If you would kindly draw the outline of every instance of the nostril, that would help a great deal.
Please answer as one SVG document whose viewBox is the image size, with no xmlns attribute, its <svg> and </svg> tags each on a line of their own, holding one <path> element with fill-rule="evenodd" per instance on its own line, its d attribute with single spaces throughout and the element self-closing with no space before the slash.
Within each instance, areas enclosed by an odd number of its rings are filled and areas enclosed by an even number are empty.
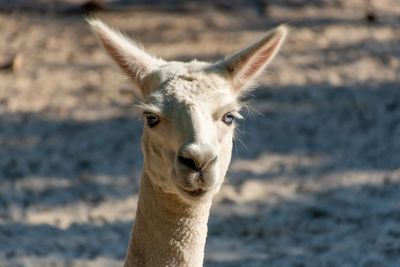
<svg viewBox="0 0 400 267">
<path fill-rule="evenodd" d="M 180 163 L 193 170 L 198 171 L 198 169 L 194 160 L 189 158 L 181 157 L 183 156 L 178 156 L 178 159 Z"/>
</svg>

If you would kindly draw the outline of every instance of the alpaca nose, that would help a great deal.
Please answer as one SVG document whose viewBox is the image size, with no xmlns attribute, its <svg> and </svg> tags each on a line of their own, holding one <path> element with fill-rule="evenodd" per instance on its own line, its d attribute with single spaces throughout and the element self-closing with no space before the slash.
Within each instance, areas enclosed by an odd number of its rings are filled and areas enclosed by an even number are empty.
<svg viewBox="0 0 400 267">
<path fill-rule="evenodd" d="M 185 166 L 190 169 L 198 172 L 203 170 L 216 161 L 217 157 L 214 149 L 210 145 L 206 144 L 189 144 L 182 147 L 178 153 L 178 158 L 177 156 L 178 161 L 181 165 Z"/>
</svg>

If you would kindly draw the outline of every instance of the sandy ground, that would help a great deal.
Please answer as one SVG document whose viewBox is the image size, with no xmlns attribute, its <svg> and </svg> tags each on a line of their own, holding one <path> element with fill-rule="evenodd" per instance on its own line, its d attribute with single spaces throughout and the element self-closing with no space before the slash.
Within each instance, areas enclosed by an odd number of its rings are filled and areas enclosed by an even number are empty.
<svg viewBox="0 0 400 267">
<path fill-rule="evenodd" d="M 395 0 L 372 1 L 377 19 L 369 24 L 365 18 L 365 6 L 362 1 L 270 1 L 266 17 L 253 7 L 223 8 L 205 8 L 189 12 L 166 12 L 146 9 L 97 13 L 105 21 L 122 29 L 142 42 L 149 52 L 168 59 L 192 59 L 215 60 L 243 46 L 270 28 L 282 22 L 292 24 L 293 30 L 282 52 L 261 79 L 260 88 L 249 98 L 252 108 L 240 126 L 241 136 L 235 147 L 234 156 L 226 183 L 217 197 L 211 214 L 204 266 L 335 267 L 400 267 L 400 2 Z M 0 64 L 13 59 L 14 71 L 5 67 L 0 70 L 0 266 L 54 267 L 103 266 L 120 266 L 126 250 L 137 199 L 137 186 L 141 168 L 140 139 L 142 124 L 133 108 L 129 84 L 102 50 L 86 26 L 81 14 L 24 10 L 20 12 L 0 12 Z"/>
</svg>

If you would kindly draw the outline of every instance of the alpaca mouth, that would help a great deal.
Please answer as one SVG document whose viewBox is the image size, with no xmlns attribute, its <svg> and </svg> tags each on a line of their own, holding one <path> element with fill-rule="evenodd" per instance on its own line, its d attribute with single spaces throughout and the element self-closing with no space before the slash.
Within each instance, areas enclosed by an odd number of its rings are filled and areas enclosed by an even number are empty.
<svg viewBox="0 0 400 267">
<path fill-rule="evenodd" d="M 199 188 L 195 190 L 188 190 L 184 189 L 182 190 L 190 196 L 193 197 L 200 197 L 206 194 L 207 192 L 207 190 L 200 188 Z"/>
<path fill-rule="evenodd" d="M 202 195 L 206 193 L 206 191 L 200 188 L 192 191 L 186 191 L 188 194 L 194 197 L 197 197 Z"/>
</svg>

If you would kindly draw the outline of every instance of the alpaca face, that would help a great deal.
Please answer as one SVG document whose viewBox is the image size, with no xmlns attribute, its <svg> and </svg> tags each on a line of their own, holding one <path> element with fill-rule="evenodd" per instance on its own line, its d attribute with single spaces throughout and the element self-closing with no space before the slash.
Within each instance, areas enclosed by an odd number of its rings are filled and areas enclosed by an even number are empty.
<svg viewBox="0 0 400 267">
<path fill-rule="evenodd" d="M 142 149 L 145 157 L 145 168 L 152 178 L 154 183 L 162 187 L 164 191 L 179 195 L 183 200 L 191 202 L 212 197 L 219 189 L 224 179 L 231 158 L 232 142 L 235 126 L 235 120 L 241 118 L 239 111 L 240 107 L 237 102 L 236 95 L 231 91 L 229 83 L 225 79 L 214 74 L 205 72 L 199 67 L 202 63 L 168 63 L 148 77 L 151 88 L 147 89 L 148 95 L 140 108 L 144 118 L 144 129 Z"/>
<path fill-rule="evenodd" d="M 213 64 L 194 61 L 186 63 L 180 62 L 167 62 L 150 56 L 121 34 L 98 20 L 89 20 L 90 26 L 108 52 L 126 74 L 131 78 L 143 101 L 140 107 L 145 123 L 142 142 L 142 148 L 144 155 L 144 171 L 155 185 L 161 187 L 163 191 L 177 195 L 184 201 L 192 204 L 205 200 L 209 200 L 219 189 L 224 179 L 231 158 L 232 142 L 236 119 L 240 118 L 237 98 L 242 94 L 276 54 L 285 38 L 287 30 L 285 26 L 280 26 L 252 44 L 221 61 Z"/>
</svg>

